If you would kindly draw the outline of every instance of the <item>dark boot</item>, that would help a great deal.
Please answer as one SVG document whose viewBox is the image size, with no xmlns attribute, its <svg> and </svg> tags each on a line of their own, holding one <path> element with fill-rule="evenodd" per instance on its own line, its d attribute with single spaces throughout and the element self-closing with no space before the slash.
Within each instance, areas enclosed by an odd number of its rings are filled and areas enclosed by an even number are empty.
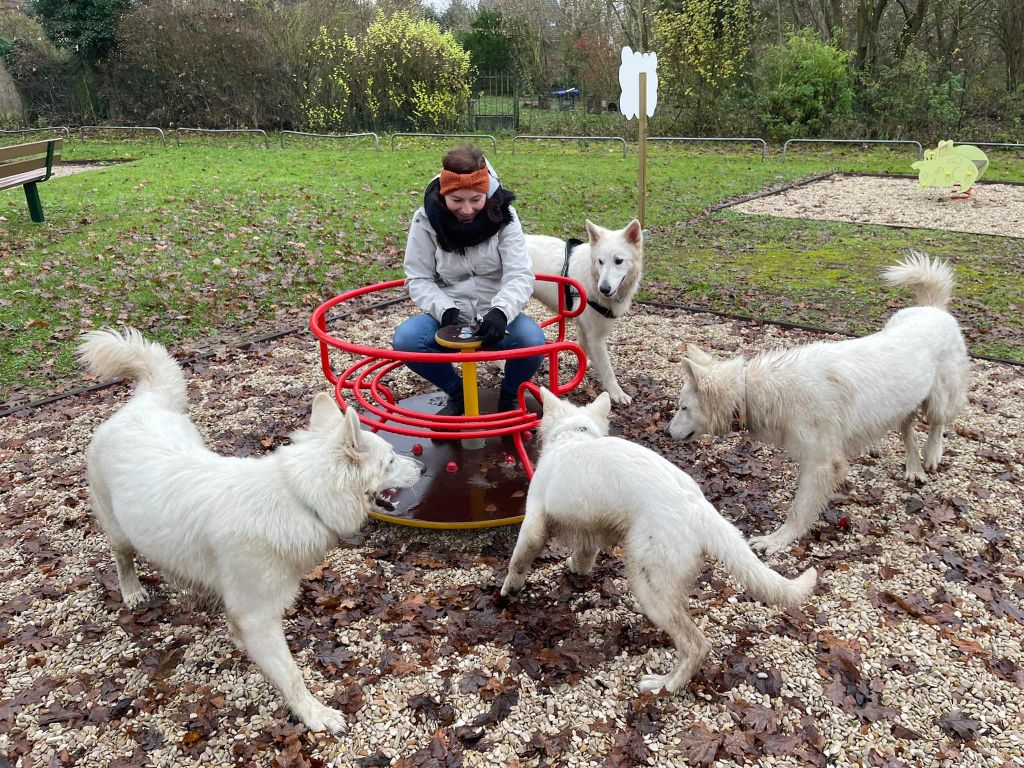
<svg viewBox="0 0 1024 768">
<path fill-rule="evenodd" d="M 447 402 L 444 407 L 437 411 L 435 415 L 444 416 L 460 416 L 464 415 L 465 410 L 463 393 L 461 389 L 452 393 L 448 393 L 447 398 Z"/>
<path fill-rule="evenodd" d="M 504 390 L 500 390 L 497 406 L 497 412 L 516 411 L 520 410 L 517 395 L 508 393 Z"/>
</svg>

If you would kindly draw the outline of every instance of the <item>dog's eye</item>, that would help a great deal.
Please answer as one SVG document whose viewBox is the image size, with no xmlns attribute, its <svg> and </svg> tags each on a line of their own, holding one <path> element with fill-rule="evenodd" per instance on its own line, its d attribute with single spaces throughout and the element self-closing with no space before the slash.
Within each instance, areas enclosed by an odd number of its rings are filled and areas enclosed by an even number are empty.
<svg viewBox="0 0 1024 768">
<path fill-rule="evenodd" d="M 598 259 L 598 264 L 602 266 L 603 266 L 604 262 L 603 259 Z"/>
<path fill-rule="evenodd" d="M 615 264 L 617 265 L 621 265 L 622 264 L 624 260 L 621 258 L 616 258 L 615 260 Z"/>
</svg>

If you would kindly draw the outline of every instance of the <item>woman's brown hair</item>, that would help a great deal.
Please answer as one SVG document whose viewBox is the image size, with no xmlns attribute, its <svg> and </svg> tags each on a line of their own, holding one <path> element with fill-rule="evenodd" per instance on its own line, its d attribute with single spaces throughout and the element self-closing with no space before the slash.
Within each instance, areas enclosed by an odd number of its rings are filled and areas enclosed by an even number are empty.
<svg viewBox="0 0 1024 768">
<path fill-rule="evenodd" d="M 442 168 L 457 173 L 471 173 L 485 167 L 486 163 L 484 155 L 478 148 L 468 145 L 464 145 L 448 151 L 442 159 Z M 499 202 L 494 196 L 489 196 L 483 209 L 489 220 L 495 223 L 502 222 L 503 216 Z M 441 198 L 439 190 L 437 197 Z"/>
</svg>

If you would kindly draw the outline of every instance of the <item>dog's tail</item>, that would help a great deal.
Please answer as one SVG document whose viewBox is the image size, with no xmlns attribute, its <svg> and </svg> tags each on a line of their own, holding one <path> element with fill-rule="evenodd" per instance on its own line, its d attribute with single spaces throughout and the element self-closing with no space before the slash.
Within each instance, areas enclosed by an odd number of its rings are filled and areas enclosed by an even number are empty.
<svg viewBox="0 0 1024 768">
<path fill-rule="evenodd" d="M 708 539 L 705 543 L 706 552 L 728 570 L 743 587 L 754 596 L 765 602 L 786 607 L 794 607 L 802 603 L 813 591 L 817 577 L 815 568 L 810 568 L 794 579 L 787 579 L 764 564 L 753 552 L 738 529 L 715 511 L 707 516 L 715 521 L 709 524 Z"/>
<path fill-rule="evenodd" d="M 945 309 L 950 301 L 955 281 L 954 273 L 949 264 L 938 259 L 931 260 L 927 255 L 912 249 L 908 257 L 894 266 L 890 266 L 883 271 L 883 279 L 891 285 L 905 285 L 913 290 L 917 304 L 921 306 L 929 306 Z"/>
<path fill-rule="evenodd" d="M 122 333 L 109 328 L 82 333 L 82 342 L 77 351 L 78 358 L 91 374 L 101 379 L 129 378 L 135 380 L 139 391 L 149 391 L 156 395 L 170 408 L 183 413 L 187 406 L 187 390 L 181 368 L 161 344 L 145 340 L 141 333 L 133 328 L 126 328 Z"/>
</svg>

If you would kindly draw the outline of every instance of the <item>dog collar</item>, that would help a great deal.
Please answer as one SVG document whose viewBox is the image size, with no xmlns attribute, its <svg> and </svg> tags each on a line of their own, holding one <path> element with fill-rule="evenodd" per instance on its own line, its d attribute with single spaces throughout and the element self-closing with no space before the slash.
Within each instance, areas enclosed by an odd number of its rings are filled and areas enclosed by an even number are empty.
<svg viewBox="0 0 1024 768">
<path fill-rule="evenodd" d="M 730 426 L 730 430 L 734 432 L 744 431 L 748 429 L 747 400 L 747 384 L 746 380 L 747 366 L 745 362 L 742 372 L 742 396 L 739 403 L 733 413 L 731 419 Z"/>
<path fill-rule="evenodd" d="M 605 317 L 611 319 L 617 319 L 615 313 L 609 308 L 599 304 L 588 298 L 587 302 L 590 307 Z"/>
</svg>

